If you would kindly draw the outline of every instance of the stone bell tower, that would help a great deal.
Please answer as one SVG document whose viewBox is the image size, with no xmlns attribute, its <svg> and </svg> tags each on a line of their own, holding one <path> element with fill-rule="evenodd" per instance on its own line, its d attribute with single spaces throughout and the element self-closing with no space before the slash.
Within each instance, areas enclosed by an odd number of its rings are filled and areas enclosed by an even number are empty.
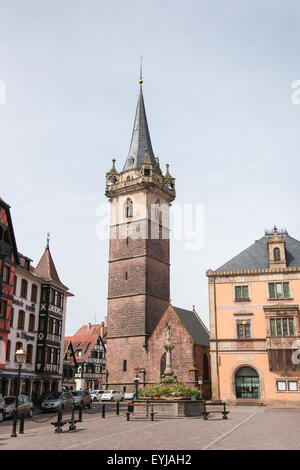
<svg viewBox="0 0 300 470">
<path fill-rule="evenodd" d="M 164 176 L 162 172 L 158 160 L 153 153 L 144 104 L 141 77 L 139 95 L 129 153 L 122 171 L 118 172 L 114 161 L 111 169 L 106 175 L 106 194 L 111 204 L 108 293 L 107 334 L 107 386 L 121 390 L 125 387 L 130 390 L 137 367 L 142 370 L 145 382 L 151 380 L 148 364 L 148 340 L 169 304 L 170 290 L 169 263 L 169 207 L 175 196 L 175 180 L 170 174 L 168 165 Z"/>
</svg>

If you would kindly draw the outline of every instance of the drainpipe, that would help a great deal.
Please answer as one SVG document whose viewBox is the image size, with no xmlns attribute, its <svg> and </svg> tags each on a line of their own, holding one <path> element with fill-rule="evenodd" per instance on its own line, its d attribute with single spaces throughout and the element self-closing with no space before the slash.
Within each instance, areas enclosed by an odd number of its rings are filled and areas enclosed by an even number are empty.
<svg viewBox="0 0 300 470">
<path fill-rule="evenodd" d="M 218 396 L 220 399 L 220 386 L 219 369 L 219 365 L 218 346 L 218 335 L 217 324 L 217 320 L 216 309 L 217 311 L 216 304 L 216 288 L 215 277 L 213 279 L 215 280 L 213 281 L 214 287 L 214 309 L 215 329 L 215 337 L 216 357 L 217 374 L 218 386 Z"/>
</svg>

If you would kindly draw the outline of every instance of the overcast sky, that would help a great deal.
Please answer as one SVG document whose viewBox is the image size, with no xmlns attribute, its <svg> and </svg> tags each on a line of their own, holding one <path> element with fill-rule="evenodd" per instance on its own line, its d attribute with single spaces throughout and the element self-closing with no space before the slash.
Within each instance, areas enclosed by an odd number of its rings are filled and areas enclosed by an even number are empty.
<svg viewBox="0 0 300 470">
<path fill-rule="evenodd" d="M 177 204 L 203 204 L 205 209 L 204 247 L 196 251 L 188 250 L 184 240 L 171 241 L 171 297 L 173 305 L 189 309 L 193 305 L 208 326 L 208 295 L 206 269 L 217 268 L 264 235 L 264 228 L 286 227 L 291 236 L 300 239 L 299 202 L 300 105 L 292 104 L 292 83 L 300 78 L 300 3 L 296 0 L 110 0 L 0 0 L 0 78 L 6 89 L 6 104 L 0 105 L 0 196 L 10 204 L 19 252 L 31 257 L 35 266 L 45 248 L 47 231 L 51 232 L 50 247 L 60 278 L 76 296 L 68 301 L 66 334 L 71 335 L 83 324 L 103 320 L 107 307 L 108 242 L 97 239 L 96 228 L 100 218 L 95 215 L 98 205 L 108 204 L 104 195 L 106 171 L 110 170 L 112 158 L 116 158 L 118 170 L 122 168 L 128 153 L 138 95 L 139 57 L 144 55 L 144 96 L 153 149 L 162 166 L 169 162 L 171 174 L 176 178 Z"/>
</svg>

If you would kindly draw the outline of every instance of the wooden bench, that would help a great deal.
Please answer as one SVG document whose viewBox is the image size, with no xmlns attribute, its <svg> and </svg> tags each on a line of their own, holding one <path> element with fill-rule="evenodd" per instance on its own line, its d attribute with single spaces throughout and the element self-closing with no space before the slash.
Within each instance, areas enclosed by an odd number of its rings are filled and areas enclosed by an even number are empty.
<svg viewBox="0 0 300 470">
<path fill-rule="evenodd" d="M 219 413 L 223 414 L 223 419 L 227 419 L 227 415 L 229 414 L 229 411 L 226 411 L 226 403 L 224 402 L 215 401 L 212 401 L 208 402 L 204 402 L 204 409 L 201 414 L 204 416 L 203 420 L 208 420 L 208 415 L 210 414 Z M 207 406 L 222 406 L 223 408 L 224 409 L 212 410 L 207 410 Z"/>
<path fill-rule="evenodd" d="M 69 431 L 72 431 L 76 429 L 76 425 L 78 422 L 82 422 L 82 407 L 80 406 L 78 410 L 78 418 L 75 419 L 75 408 L 71 409 L 59 410 L 57 416 L 57 421 L 53 422 L 51 422 L 51 425 L 55 426 L 55 433 L 60 433 L 62 432 L 62 428 L 65 424 L 69 424 Z M 68 418 L 63 420 L 63 414 L 70 413 L 71 410 L 71 417 Z"/>
<path fill-rule="evenodd" d="M 154 419 L 155 414 L 156 414 L 153 409 L 155 404 L 146 402 L 147 403 L 138 403 L 132 402 L 128 404 L 128 409 L 126 413 L 127 417 L 127 421 L 131 420 L 130 419 L 130 414 L 134 412 L 134 407 L 140 406 L 145 407 L 146 407 L 146 417 L 148 417 L 150 413 L 151 419 L 152 422 Z M 149 414 L 149 407 L 151 407 L 151 411 Z"/>
</svg>

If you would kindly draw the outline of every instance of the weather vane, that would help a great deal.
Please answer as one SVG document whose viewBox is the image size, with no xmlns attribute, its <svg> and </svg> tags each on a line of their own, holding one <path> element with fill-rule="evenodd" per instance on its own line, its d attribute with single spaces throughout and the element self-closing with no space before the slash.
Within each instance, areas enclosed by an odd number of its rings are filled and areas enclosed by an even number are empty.
<svg viewBox="0 0 300 470">
<path fill-rule="evenodd" d="M 48 230 L 47 235 L 47 242 L 46 249 L 49 249 L 50 233 Z"/>
<path fill-rule="evenodd" d="M 143 82 L 142 66 L 143 56 L 140 56 L 140 78 L 139 83 L 142 84 Z"/>
</svg>

